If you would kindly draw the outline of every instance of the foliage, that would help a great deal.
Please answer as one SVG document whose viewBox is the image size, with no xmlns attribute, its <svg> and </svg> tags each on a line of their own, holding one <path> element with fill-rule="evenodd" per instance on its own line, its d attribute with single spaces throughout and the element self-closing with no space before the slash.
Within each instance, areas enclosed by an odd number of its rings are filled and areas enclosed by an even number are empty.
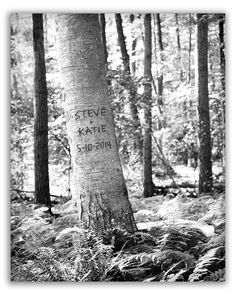
<svg viewBox="0 0 236 295">
<path fill-rule="evenodd" d="M 12 216 L 11 220 L 12 234 L 12 281 L 143 281 L 147 282 L 158 281 L 172 282 L 177 281 L 224 281 L 225 256 L 224 249 L 224 214 L 221 208 L 224 198 L 222 194 L 214 197 L 204 196 L 200 199 L 185 200 L 185 206 L 180 205 L 180 212 L 177 217 L 172 214 L 168 214 L 162 220 L 158 219 L 154 223 L 150 208 L 169 208 L 171 201 L 181 204 L 180 199 L 176 197 L 168 202 L 159 197 L 151 198 L 140 206 L 138 211 L 146 211 L 145 223 L 141 219 L 136 220 L 139 228 L 144 225 L 143 229 L 132 234 L 117 228 L 100 234 L 90 229 L 84 229 L 83 226 L 78 226 L 78 212 L 72 201 L 57 205 L 52 212 L 59 214 L 57 218 L 50 216 L 43 207 L 36 209 L 31 205 L 12 206 Z M 195 208 L 201 218 L 193 220 L 188 212 L 191 206 L 191 213 Z M 204 201 L 205 206 L 199 207 L 199 203 Z M 172 207 L 173 212 L 176 212 L 176 208 Z"/>
</svg>

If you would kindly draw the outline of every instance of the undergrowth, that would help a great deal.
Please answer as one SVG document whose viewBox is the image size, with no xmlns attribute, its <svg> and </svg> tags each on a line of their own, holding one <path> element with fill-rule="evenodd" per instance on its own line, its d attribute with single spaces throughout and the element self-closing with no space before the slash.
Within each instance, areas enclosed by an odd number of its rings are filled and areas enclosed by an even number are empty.
<svg viewBox="0 0 236 295">
<path fill-rule="evenodd" d="M 12 208 L 11 227 L 11 281 L 68 281 L 75 282 L 98 281 L 115 281 L 174 282 L 225 281 L 225 241 L 224 228 L 225 224 L 224 207 L 224 195 L 205 196 L 195 199 L 188 199 L 182 194 L 173 199 L 157 197 L 141 200 L 137 204 L 133 203 L 135 210 L 135 216 L 139 231 L 132 234 L 118 228 L 99 234 L 96 231 L 79 226 L 78 215 L 76 209 L 71 201 L 57 207 L 58 218 L 50 216 L 43 208 L 35 209 L 29 205 L 27 210 L 13 204 Z"/>
</svg>

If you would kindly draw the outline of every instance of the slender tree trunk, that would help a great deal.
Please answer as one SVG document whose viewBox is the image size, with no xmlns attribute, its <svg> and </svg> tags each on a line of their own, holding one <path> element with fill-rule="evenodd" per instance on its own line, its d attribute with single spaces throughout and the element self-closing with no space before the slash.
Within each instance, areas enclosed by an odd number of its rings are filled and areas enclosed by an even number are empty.
<svg viewBox="0 0 236 295">
<path fill-rule="evenodd" d="M 96 14 L 62 14 L 58 15 L 59 35 L 59 45 L 62 80 L 66 94 L 65 111 L 67 123 L 67 127 L 71 151 L 73 172 L 72 187 L 72 196 L 76 200 L 79 213 L 79 217 L 86 228 L 92 227 L 99 231 L 118 226 L 132 232 L 136 229 L 130 203 L 128 197 L 118 152 L 114 126 L 114 122 L 111 107 L 109 100 L 108 89 L 105 76 L 105 66 L 104 53 L 100 37 L 98 15 Z"/>
<path fill-rule="evenodd" d="M 122 59 L 124 67 L 125 77 L 127 79 L 127 83 L 129 90 L 129 100 L 131 117 L 132 119 L 134 136 L 133 147 L 135 151 L 139 151 L 141 156 L 142 154 L 142 149 L 141 130 L 141 126 L 140 121 L 138 116 L 138 112 L 136 104 L 136 98 L 137 92 L 135 86 L 131 77 L 130 64 L 130 60 L 129 55 L 127 51 L 125 40 L 125 37 L 123 31 L 122 23 L 122 19 L 120 14 L 115 14 L 116 25 L 117 27 L 118 39 L 121 51 Z"/>
<path fill-rule="evenodd" d="M 220 50 L 220 63 L 221 73 L 221 77 L 222 89 L 224 93 L 225 91 L 225 48 L 224 33 L 225 15 L 220 15 L 219 18 L 219 32 Z"/>
<path fill-rule="evenodd" d="M 199 193 L 207 193 L 211 191 L 212 187 L 212 173 L 211 150 L 211 145 L 210 122 L 209 108 L 208 85 L 208 24 L 207 15 L 203 14 L 197 14 L 197 66 L 196 70 L 197 86 L 198 107 L 199 125 L 199 158 L 200 162 L 199 181 Z"/>
<path fill-rule="evenodd" d="M 124 71 L 128 76 L 130 73 L 130 61 L 128 53 L 126 48 L 125 37 L 123 32 L 122 19 L 120 14 L 115 14 L 116 26 L 117 28 L 118 40 L 121 52 L 123 64 L 124 66 Z"/>
<path fill-rule="evenodd" d="M 101 35 L 101 39 L 103 47 L 105 61 L 106 71 L 106 75 L 108 71 L 109 70 L 108 65 L 108 53 L 107 48 L 106 31 L 106 23 L 105 14 L 99 14 L 100 30 Z M 107 82 L 108 86 L 111 86 L 111 80 L 107 74 L 106 76 L 107 78 Z M 110 90 L 111 92 L 111 89 Z"/>
<path fill-rule="evenodd" d="M 103 47 L 105 62 L 105 63 L 108 70 L 108 54 L 107 50 L 106 33 L 106 25 L 105 14 L 103 13 L 104 14 L 100 14 L 99 17 L 100 24 L 101 30 L 101 39 Z"/>
<path fill-rule="evenodd" d="M 219 17 L 219 31 L 220 51 L 220 58 L 221 78 L 222 89 L 221 108 L 222 106 L 221 111 L 219 116 L 219 120 L 222 127 L 221 130 L 222 130 L 220 136 L 223 143 L 222 146 L 222 162 L 223 168 L 225 165 L 225 138 L 224 134 L 225 126 L 225 45 L 224 32 L 225 18 L 225 14 L 221 14 Z"/>
<path fill-rule="evenodd" d="M 144 197 L 151 197 L 153 194 L 152 170 L 152 115 L 151 111 L 152 105 L 152 89 L 151 82 L 152 78 L 151 71 L 152 44 L 151 37 L 151 14 L 145 14 L 144 19 L 144 76 L 145 80 L 144 89 L 144 137 L 143 156 L 144 172 L 144 178 L 143 183 L 144 189 L 143 193 Z"/>
<path fill-rule="evenodd" d="M 175 17 L 176 25 L 176 29 L 177 45 L 178 53 L 179 69 L 180 80 L 182 83 L 183 79 L 183 74 L 182 65 L 181 52 L 181 48 L 180 37 L 179 28 L 178 15 L 176 12 Z"/>
<path fill-rule="evenodd" d="M 189 40 L 188 55 L 188 83 L 191 83 L 191 60 L 192 44 L 192 17 L 190 12 L 189 17 Z"/>
<path fill-rule="evenodd" d="M 166 126 L 165 121 L 163 114 L 163 108 L 164 104 L 163 99 L 163 71 L 164 55 L 163 57 L 164 48 L 162 38 L 161 20 L 159 12 L 156 14 L 156 18 L 158 37 L 158 41 L 160 53 L 160 68 L 158 78 L 158 102 L 160 113 L 161 118 L 160 122 L 158 126 L 159 130 Z"/>
<path fill-rule="evenodd" d="M 162 65 L 163 61 L 163 53 L 164 49 L 163 44 L 162 37 L 161 22 L 160 15 L 158 12 L 156 15 L 157 24 L 158 38 L 158 42 L 160 51 L 160 55 L 161 65 L 164 66 Z M 161 69 L 160 74 L 158 77 L 158 86 L 159 104 L 162 105 L 163 105 L 163 97 L 162 99 L 163 93 L 163 74 Z"/>
<path fill-rule="evenodd" d="M 136 38 L 133 38 L 132 43 L 132 57 L 131 68 L 131 72 L 134 76 L 136 73 L 136 64 L 135 59 L 136 51 L 136 47 L 137 43 Z M 130 18 L 129 16 L 131 24 L 133 23 L 135 16 L 134 18 L 134 14 L 130 14 Z"/>
<path fill-rule="evenodd" d="M 43 26 L 43 14 L 33 14 L 33 42 L 35 63 L 34 86 L 35 95 L 34 108 L 34 149 L 35 171 L 35 195 L 36 203 L 43 204 L 51 207 L 49 188 L 48 156 L 48 118 L 47 95 L 46 70 L 45 65 L 44 43 Z"/>
</svg>

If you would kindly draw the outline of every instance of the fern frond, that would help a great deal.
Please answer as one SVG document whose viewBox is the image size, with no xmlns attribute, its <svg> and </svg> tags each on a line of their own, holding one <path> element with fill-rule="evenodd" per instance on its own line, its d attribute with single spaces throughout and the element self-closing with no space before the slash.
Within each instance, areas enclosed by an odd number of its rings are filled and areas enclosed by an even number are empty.
<svg viewBox="0 0 236 295">
<path fill-rule="evenodd" d="M 207 251 L 207 253 L 198 259 L 196 266 L 189 278 L 190 282 L 202 280 L 203 278 L 211 273 L 216 271 L 220 268 L 223 268 L 225 264 L 224 249 L 224 247 L 220 246 L 219 247 L 213 248 Z"/>
<path fill-rule="evenodd" d="M 208 247 L 209 248 L 221 246 L 224 246 L 225 244 L 225 232 L 223 232 L 219 235 L 213 236 L 209 241 L 207 245 Z"/>
<path fill-rule="evenodd" d="M 81 228 L 77 227 L 69 227 L 64 229 L 56 236 L 55 241 L 59 240 L 63 238 L 67 235 L 71 235 L 75 233 L 81 233 L 84 231 Z"/>
<path fill-rule="evenodd" d="M 215 281 L 224 282 L 225 280 L 225 268 L 221 269 L 220 269 L 212 273 L 205 277 L 204 276 L 204 281 Z"/>
</svg>

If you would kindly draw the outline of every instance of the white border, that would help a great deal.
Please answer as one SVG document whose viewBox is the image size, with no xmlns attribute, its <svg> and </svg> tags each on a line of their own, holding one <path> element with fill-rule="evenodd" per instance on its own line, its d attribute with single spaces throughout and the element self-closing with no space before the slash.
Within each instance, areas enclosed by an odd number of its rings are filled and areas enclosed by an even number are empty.
<svg viewBox="0 0 236 295">
<path fill-rule="evenodd" d="M 40 294 L 65 294 L 65 292 L 76 293 L 84 292 L 93 294 L 94 292 L 104 295 L 113 292 L 121 293 L 132 292 L 136 294 L 140 294 L 154 292 L 169 294 L 206 294 L 210 292 L 215 295 L 220 294 L 232 294 L 235 286 L 236 279 L 235 272 L 236 266 L 234 265 L 236 248 L 235 245 L 235 224 L 236 208 L 235 204 L 236 194 L 236 188 L 234 188 L 234 180 L 233 170 L 235 163 L 235 156 L 236 150 L 234 138 L 234 130 L 236 114 L 234 114 L 236 97 L 234 89 L 236 76 L 233 72 L 234 66 L 236 66 L 235 58 L 236 54 L 235 39 L 236 18 L 234 6 L 234 1 L 201 0 L 193 1 L 186 0 L 164 1 L 157 0 L 153 1 L 146 0 L 127 1 L 129 0 L 105 1 L 100 0 L 94 1 L 72 1 L 68 0 L 64 1 L 52 1 L 46 0 L 32 1 L 14 1 L 9 0 L 1 2 L 0 17 L 1 23 L 0 27 L 2 40 L 0 48 L 1 56 L 1 69 L 0 73 L 1 89 L 0 105 L 1 147 L 0 155 L 1 171 L 0 179 L 1 181 L 1 216 L 0 223 L 2 227 L 1 252 L 1 273 L 0 290 L 5 294 Z M 227 283 L 215 283 L 204 284 L 196 283 L 187 283 L 183 284 L 179 283 L 170 284 L 164 283 L 143 284 L 137 283 L 112 283 L 108 284 L 102 283 L 79 284 L 59 283 L 38 284 L 34 283 L 9 283 L 9 232 L 8 228 L 9 210 L 8 200 L 9 178 L 9 104 L 8 106 L 9 79 L 8 58 L 9 54 L 8 23 L 9 13 L 14 12 L 24 12 L 22 11 L 35 12 L 55 12 L 59 11 L 74 12 L 132 12 L 136 11 L 145 12 L 195 12 L 199 11 L 212 12 L 226 12 L 227 34 L 227 42 L 226 46 L 227 50 L 226 65 L 227 75 L 226 79 L 227 95 L 227 200 Z"/>
</svg>

